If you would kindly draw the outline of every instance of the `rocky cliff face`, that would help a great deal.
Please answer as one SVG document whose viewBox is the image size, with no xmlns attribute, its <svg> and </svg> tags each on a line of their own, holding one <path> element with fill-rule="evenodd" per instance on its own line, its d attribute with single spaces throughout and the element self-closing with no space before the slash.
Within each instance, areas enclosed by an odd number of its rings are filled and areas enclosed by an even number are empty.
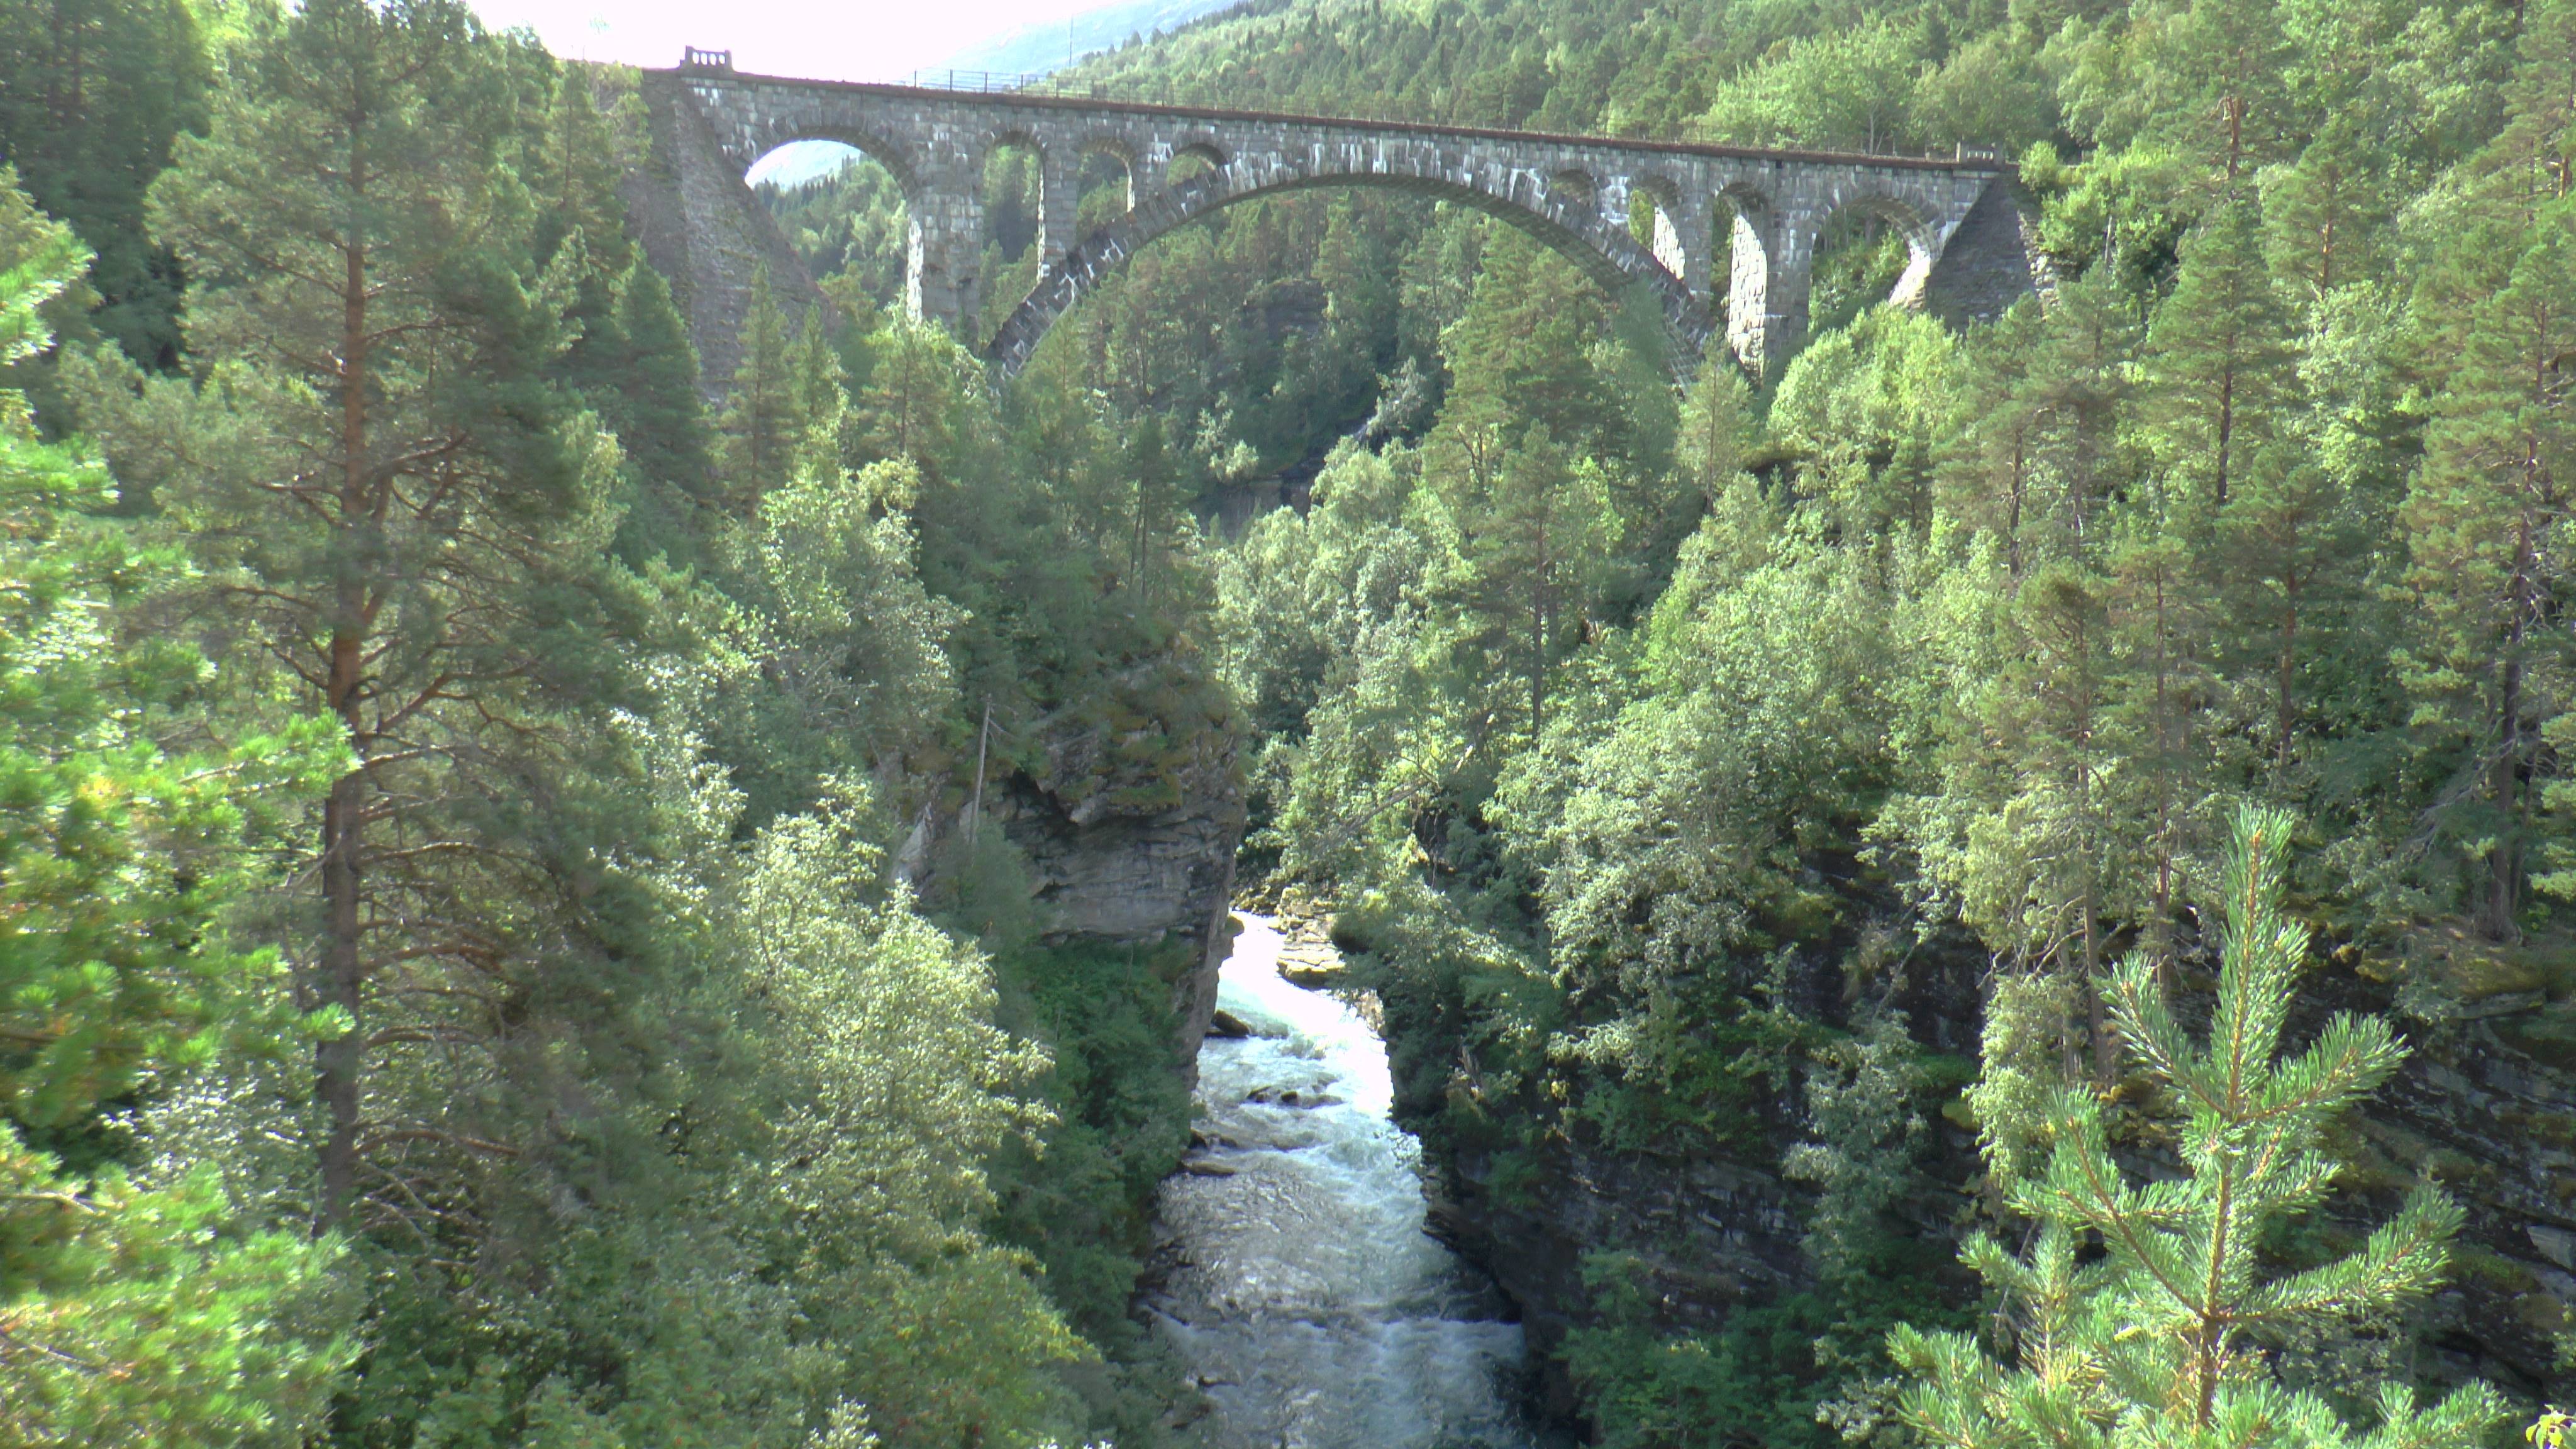
<svg viewBox="0 0 2576 1449">
<path fill-rule="evenodd" d="M 1581 1268 L 1586 1253 L 1614 1246 L 1638 1253 L 1674 1328 L 1718 1329 L 1732 1310 L 1793 1290 L 1804 1282 L 1797 1194 L 1777 1174 L 1735 1162 L 1610 1154 L 1558 1139 L 1541 1151 L 1538 1188 L 1506 1194 L 1495 1190 L 1492 1159 L 1481 1153 L 1453 1155 L 1430 1189 L 1434 1233 L 1486 1270 L 1519 1309 L 1540 1383 L 1540 1408 L 1553 1420 L 1576 1415 L 1579 1401 L 1557 1353 L 1571 1329 L 1591 1319 Z"/>
<path fill-rule="evenodd" d="M 1206 1034 L 1216 1002 L 1218 973 L 1234 935 L 1231 908 L 1235 856 L 1244 828 L 1244 801 L 1228 775 L 1213 771 L 1194 781 L 1179 803 L 1162 808 L 1130 809 L 1073 807 L 1025 781 L 1002 793 L 996 812 L 1014 844 L 1027 855 L 1036 877 L 1035 899 L 1049 940 L 1090 939 L 1135 945 L 1182 938 L 1193 943 L 1193 966 L 1172 983 L 1177 1048 L 1195 1085 L 1197 1045 Z"/>
<path fill-rule="evenodd" d="M 2391 1014 L 2412 1047 L 2406 1067 L 2358 1119 L 2342 1153 L 2351 1164 L 2346 1183 L 2377 1218 L 2387 1215 L 2416 1180 L 2438 1181 L 2467 1209 L 2468 1221 L 2454 1254 L 2453 1285 L 2425 1309 L 2417 1328 L 2421 1346 L 2450 1377 L 2478 1376 L 2534 1402 L 2565 1402 L 2576 1393 L 2576 1376 L 2560 1361 L 2556 1339 L 2576 1302 L 2576 1000 L 2565 978 L 2576 966 L 2562 942 L 2506 951 L 2443 932 L 2425 932 L 2394 957 L 2363 957 L 2313 972 L 2308 1026 L 2319 1024 L 2330 1009 L 2378 1010 Z"/>
</svg>

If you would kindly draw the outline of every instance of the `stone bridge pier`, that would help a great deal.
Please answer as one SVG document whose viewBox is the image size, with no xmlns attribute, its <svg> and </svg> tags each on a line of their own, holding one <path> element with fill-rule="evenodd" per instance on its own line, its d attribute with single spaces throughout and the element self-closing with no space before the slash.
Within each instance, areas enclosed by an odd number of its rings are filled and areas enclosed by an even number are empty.
<svg viewBox="0 0 2576 1449">
<path fill-rule="evenodd" d="M 1914 158 L 1756 149 L 1245 112 L 1016 91 L 982 92 L 788 79 L 735 73 L 725 54 L 694 51 L 682 68 L 645 75 L 661 169 L 630 187 L 654 261 L 681 284 L 713 386 L 729 374 L 752 270 L 784 252 L 740 177 L 768 151 L 797 140 L 840 141 L 880 161 L 901 185 L 912 216 L 906 298 L 915 315 L 945 323 L 1007 374 L 1024 365 L 1051 325 L 1138 249 L 1178 228 L 1247 199 L 1319 187 L 1373 187 L 1444 199 L 1492 214 L 1561 252 L 1607 291 L 1641 298 L 1661 318 L 1677 369 L 1691 366 L 1719 337 L 1755 376 L 1773 380 L 1804 338 L 1817 242 L 1839 216 L 1865 214 L 1903 236 L 1910 258 L 1889 300 L 1959 321 L 1993 317 L 2034 284 L 2008 168 L 1990 157 Z M 984 165 L 998 146 L 1034 151 L 1039 175 L 1038 279 L 991 337 L 984 336 Z M 1088 235 L 1076 235 L 1079 174 L 1086 156 L 1113 157 L 1128 173 L 1125 213 Z"/>
</svg>

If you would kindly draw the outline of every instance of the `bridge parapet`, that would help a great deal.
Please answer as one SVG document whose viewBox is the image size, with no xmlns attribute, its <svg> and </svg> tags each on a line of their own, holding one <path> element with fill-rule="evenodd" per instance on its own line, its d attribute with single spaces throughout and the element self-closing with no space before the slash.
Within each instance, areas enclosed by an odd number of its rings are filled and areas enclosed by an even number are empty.
<svg viewBox="0 0 2576 1449">
<path fill-rule="evenodd" d="M 2008 301 L 2015 266 L 2028 291 L 2027 261 L 1977 257 L 1975 288 L 1942 285 L 1969 260 L 1951 251 L 1980 202 L 2009 211 L 2006 172 L 1987 157 L 1920 158 L 1781 151 L 1224 110 L 1072 95 L 808 81 L 734 73 L 728 53 L 693 50 L 670 78 L 735 174 L 789 141 L 830 140 L 850 145 L 884 163 L 906 194 L 912 226 L 906 297 L 915 314 L 966 331 L 983 313 L 983 166 L 995 147 L 1017 143 L 1038 153 L 1041 275 L 994 338 L 965 337 L 1007 372 L 1024 364 L 1050 325 L 1137 249 L 1177 228 L 1244 199 L 1323 186 L 1368 186 L 1431 196 L 1478 208 L 1528 232 L 1570 258 L 1607 290 L 1642 292 L 1659 308 L 1678 362 L 1694 359 L 1720 334 L 1753 373 L 1774 378 L 1803 337 L 1815 244 L 1836 214 L 1858 207 L 1898 228 L 1912 255 L 1894 301 L 1986 316 Z M 1074 237 L 1079 159 L 1094 149 L 1120 156 L 1131 172 L 1130 209 L 1097 235 Z M 1655 227 L 1643 241 L 1630 231 L 1630 207 L 1640 193 L 1653 200 Z M 1196 174 L 1175 181 L 1175 162 L 1188 155 L 1204 159 Z M 1977 248 L 2000 245 L 1992 225 L 1974 230 Z"/>
</svg>

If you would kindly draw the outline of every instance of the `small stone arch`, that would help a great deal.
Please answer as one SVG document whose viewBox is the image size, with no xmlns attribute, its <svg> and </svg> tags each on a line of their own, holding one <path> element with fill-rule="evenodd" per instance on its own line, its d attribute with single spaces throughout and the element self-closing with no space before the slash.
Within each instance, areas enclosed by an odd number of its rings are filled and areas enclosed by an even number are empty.
<svg viewBox="0 0 2576 1449">
<path fill-rule="evenodd" d="M 1175 140 L 1161 160 L 1154 179 L 1157 190 L 1187 183 L 1209 184 L 1205 178 L 1222 176 L 1232 164 L 1232 155 L 1212 134 L 1203 133 Z"/>
<path fill-rule="evenodd" d="M 1597 211 L 1599 204 L 1600 184 L 1589 172 L 1573 167 L 1552 172 L 1545 179 L 1546 194 L 1562 206 L 1588 212 Z"/>
<path fill-rule="evenodd" d="M 1757 273 L 1768 258 L 1776 216 L 1775 202 L 1766 190 L 1749 182 L 1733 181 L 1719 186 L 1713 200 L 1726 222 L 1728 233 L 1727 251 L 1730 259 L 1730 281 L 1749 267 Z"/>
<path fill-rule="evenodd" d="M 742 168 L 746 174 L 769 154 L 793 143 L 819 141 L 846 146 L 881 164 L 895 180 L 910 207 L 919 204 L 921 160 L 910 147 L 864 127 L 824 124 L 801 124 L 789 117 L 770 124 Z"/>
<path fill-rule="evenodd" d="M 1794 249 L 1795 241 L 1781 236 L 1775 197 L 1761 185 L 1738 179 L 1720 184 L 1713 200 L 1726 213 L 1728 271 L 1720 289 L 1725 330 L 1729 346 L 1738 359 L 1758 375 L 1764 370 L 1766 354 L 1786 339 L 1774 315 L 1805 307 L 1805 298 L 1780 296 L 1783 264 L 1797 261 L 1780 253 Z"/>
<path fill-rule="evenodd" d="M 1006 147 L 1024 147 L 1044 159 L 1050 148 L 1046 139 L 1035 129 L 1020 125 L 1009 125 L 990 129 L 981 135 L 970 153 L 970 170 L 978 170 L 994 151 Z"/>
<path fill-rule="evenodd" d="M 1819 218 L 1817 232 L 1820 239 L 1836 220 L 1854 214 L 1886 221 L 1904 241 L 1908 252 L 1908 261 L 1886 299 L 1888 304 L 1911 309 L 1921 305 L 1927 280 L 1941 250 L 1939 233 L 1934 223 L 1913 202 L 1888 193 L 1872 191 L 1849 197 Z"/>
<path fill-rule="evenodd" d="M 978 192 L 981 204 L 966 229 L 969 245 L 979 256 L 987 243 L 1000 246 L 1006 261 L 1015 261 L 1031 247 L 1042 255 L 1057 254 L 1070 243 L 1068 215 L 1059 221 L 1051 215 L 1066 198 L 1049 195 L 1050 189 L 1064 186 L 1056 164 L 1061 158 L 1042 132 L 1023 124 L 1003 124 L 981 131 L 962 150 L 961 176 Z M 1027 193 L 1001 193 L 996 207 L 990 168 L 1003 160 L 1006 153 L 1015 153 L 1026 167 Z"/>
<path fill-rule="evenodd" d="M 1079 136 L 1070 144 L 1077 168 L 1094 156 L 1111 159 L 1124 170 L 1127 178 L 1124 210 L 1133 211 L 1140 194 L 1139 171 L 1145 148 L 1125 133 L 1096 131 Z"/>
<path fill-rule="evenodd" d="M 1655 259 L 1677 278 L 1688 278 L 1692 262 L 1683 239 L 1682 223 L 1685 216 L 1682 187 L 1669 178 L 1658 174 L 1646 173 L 1629 177 L 1628 190 L 1631 198 L 1643 198 L 1654 212 L 1650 234 L 1640 240 Z"/>
</svg>

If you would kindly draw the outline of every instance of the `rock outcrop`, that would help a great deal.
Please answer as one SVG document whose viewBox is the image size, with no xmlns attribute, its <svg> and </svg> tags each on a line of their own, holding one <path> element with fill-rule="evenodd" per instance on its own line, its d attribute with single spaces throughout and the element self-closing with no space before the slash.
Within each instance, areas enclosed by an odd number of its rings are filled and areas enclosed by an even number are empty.
<svg viewBox="0 0 2576 1449">
<path fill-rule="evenodd" d="M 1169 808 L 1136 811 L 1072 809 L 1024 781 L 1002 794 L 997 812 L 1011 839 L 1026 854 L 1036 878 L 1035 898 L 1047 939 L 1147 944 L 1179 938 L 1193 943 L 1192 965 L 1172 983 L 1177 1049 L 1194 1084 L 1196 1047 L 1207 1033 L 1216 1005 L 1218 974 L 1235 934 L 1231 911 L 1235 856 L 1244 828 L 1244 803 L 1228 777 L 1208 779 Z"/>
</svg>

